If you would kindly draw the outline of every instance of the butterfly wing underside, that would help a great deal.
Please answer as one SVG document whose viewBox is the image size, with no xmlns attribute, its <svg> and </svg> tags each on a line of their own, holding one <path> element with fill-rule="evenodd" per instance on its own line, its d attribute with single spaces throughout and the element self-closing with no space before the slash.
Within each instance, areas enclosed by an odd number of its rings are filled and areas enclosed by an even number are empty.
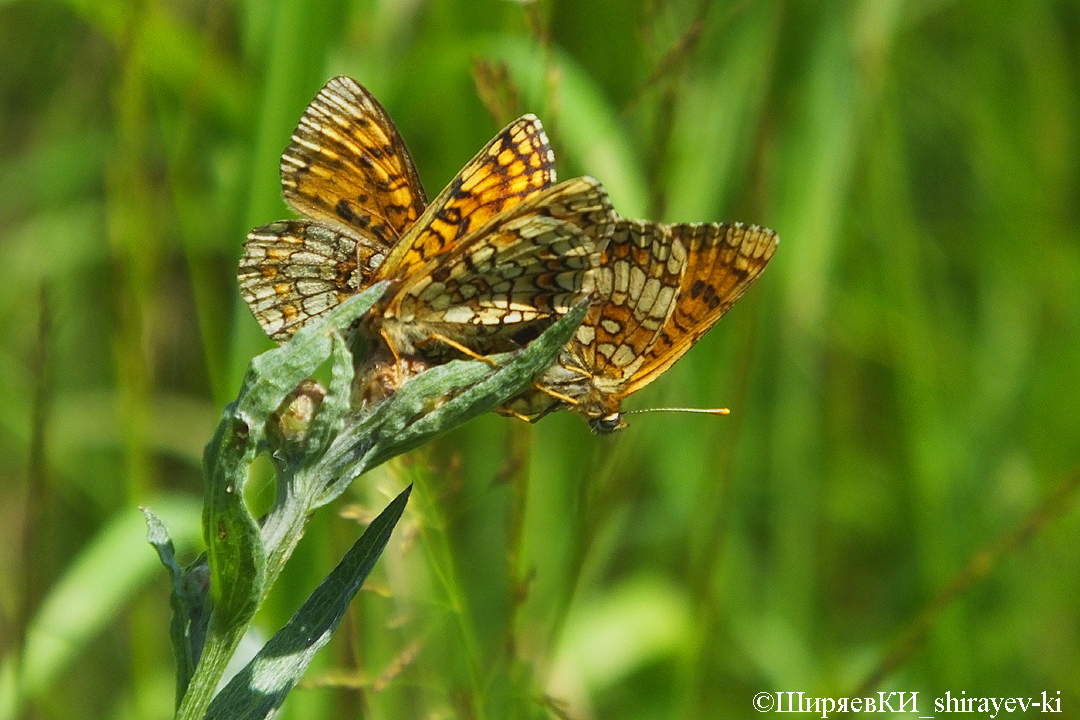
<svg viewBox="0 0 1080 720">
<path fill-rule="evenodd" d="M 279 342 L 287 341 L 303 324 L 321 315 L 358 291 L 360 279 L 357 273 L 357 259 L 362 249 L 352 234 L 339 231 L 328 225 L 302 220 L 279 221 L 250 231 L 246 241 L 238 275 L 241 293 L 255 317 L 269 337 Z"/>
<path fill-rule="evenodd" d="M 605 190 L 594 178 L 582 177 L 556 185 L 499 214 L 462 239 L 453 249 L 428 262 L 402 283 L 387 307 L 387 313 L 402 322 L 487 327 L 480 334 L 495 332 L 500 328 L 552 317 L 568 312 L 589 290 L 589 272 L 600 263 L 601 254 L 613 230 L 615 215 Z"/>
<path fill-rule="evenodd" d="M 364 87 L 347 77 L 334 77 L 320 91 L 303 114 L 282 157 L 280 168 L 284 197 L 293 208 L 310 219 L 277 222 L 257 228 L 248 235 L 238 273 L 242 295 L 266 333 L 277 342 L 285 342 L 298 329 L 367 285 L 394 245 L 424 211 L 427 200 L 409 152 L 388 114 Z"/>
<path fill-rule="evenodd" d="M 777 233 L 765 228 L 734 223 L 720 224 L 686 224 L 667 226 L 673 248 L 679 243 L 686 249 L 685 268 L 673 309 L 659 334 L 644 354 L 643 360 L 623 386 L 620 395 L 624 397 L 646 386 L 678 360 L 724 315 L 761 273 L 772 257 L 778 245 Z"/>
<path fill-rule="evenodd" d="M 571 353 L 600 386 L 609 391 L 620 386 L 637 371 L 647 352 L 659 336 L 674 309 L 686 259 L 684 246 L 668 232 L 669 227 L 642 221 L 631 221 L 620 219 L 605 252 L 598 282 L 599 302 L 593 307 L 576 334 Z"/>
</svg>

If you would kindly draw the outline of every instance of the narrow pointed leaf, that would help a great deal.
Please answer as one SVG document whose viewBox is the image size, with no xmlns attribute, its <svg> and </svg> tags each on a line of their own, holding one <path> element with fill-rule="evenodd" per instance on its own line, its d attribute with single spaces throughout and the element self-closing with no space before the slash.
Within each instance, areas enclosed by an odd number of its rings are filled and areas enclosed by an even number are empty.
<svg viewBox="0 0 1080 720">
<path fill-rule="evenodd" d="M 206 719 L 253 720 L 265 718 L 279 707 L 292 687 L 298 682 L 317 650 L 324 646 L 340 622 L 351 601 L 374 566 L 386 545 L 407 503 L 411 490 L 411 486 L 400 494 L 371 524 L 338 565 L 313 593 L 287 624 L 273 637 L 241 672 L 235 676 L 213 701 L 207 714 Z"/>
</svg>

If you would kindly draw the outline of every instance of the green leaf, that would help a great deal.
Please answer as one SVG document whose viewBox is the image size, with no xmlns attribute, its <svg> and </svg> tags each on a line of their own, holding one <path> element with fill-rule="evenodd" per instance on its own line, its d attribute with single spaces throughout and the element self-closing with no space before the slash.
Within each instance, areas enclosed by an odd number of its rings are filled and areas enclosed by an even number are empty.
<svg viewBox="0 0 1080 720">
<path fill-rule="evenodd" d="M 262 447 L 268 419 L 294 389 L 332 354 L 347 367 L 342 371 L 352 377 L 351 361 L 344 351 L 334 351 L 335 342 L 340 345 L 339 329 L 349 326 L 379 298 L 386 286 L 382 283 L 346 300 L 318 322 L 301 330 L 287 343 L 252 360 L 237 400 L 226 407 L 216 432 L 204 451 L 204 475 L 205 481 L 203 523 L 210 574 L 212 605 L 204 648 L 190 647 L 186 652 L 199 659 L 178 710 L 177 718 L 201 718 L 227 663 L 263 598 L 301 534 L 311 507 L 304 495 L 297 501 L 290 492 L 277 500 L 288 507 L 286 523 L 269 523 L 272 540 L 269 550 L 263 539 L 266 528 L 261 528 L 245 503 L 243 491 L 251 464 Z M 321 453 L 321 447 L 312 447 L 312 452 Z M 344 382 L 339 375 L 336 386 Z"/>
<path fill-rule="evenodd" d="M 270 413 L 277 409 L 285 397 L 303 380 L 308 377 L 332 354 L 332 337 L 337 334 L 337 328 L 345 328 L 367 311 L 380 298 L 388 283 L 379 283 L 348 299 L 327 313 L 323 321 L 303 327 L 286 345 L 265 352 L 252 360 L 238 399 L 238 413 L 253 426 L 261 427 Z"/>
<path fill-rule="evenodd" d="M 170 637 L 176 663 L 176 701 L 178 705 L 186 691 L 205 641 L 206 623 L 209 617 L 208 593 L 209 585 L 209 568 L 204 553 L 190 568 L 182 569 L 177 562 L 173 542 L 164 522 L 148 508 L 141 508 L 148 525 L 147 539 L 157 552 L 160 560 L 169 573 L 173 588 L 170 599 L 173 614 L 170 626 Z"/>
<path fill-rule="evenodd" d="M 427 442 L 436 436 L 496 407 L 525 390 L 533 379 L 553 364 L 561 349 L 575 333 L 591 304 L 587 301 L 582 301 L 504 365 L 479 382 L 475 383 L 443 405 L 412 422 L 392 439 L 385 439 L 376 447 L 370 462 L 372 467 L 395 455 Z"/>
<path fill-rule="evenodd" d="M 515 353 L 493 357 L 494 361 L 507 363 L 494 369 L 481 361 L 456 361 L 432 368 L 409 381 L 370 416 L 345 429 L 313 470 L 321 476 L 337 478 L 317 504 L 324 504 L 338 496 L 357 476 L 395 456 L 417 447 L 481 414 L 488 412 L 523 391 L 533 379 L 553 363 L 560 350 L 572 336 L 588 309 L 588 302 L 582 302 L 523 349 Z"/>
<path fill-rule="evenodd" d="M 371 571 L 386 545 L 407 503 L 412 486 L 403 491 L 371 524 L 338 565 L 313 593 L 286 625 L 264 646 L 250 663 L 231 680 L 211 704 L 205 719 L 222 718 L 237 720 L 265 718 L 280 706 L 287 694 L 300 678 L 317 650 L 324 646 L 340 622 L 351 601 Z"/>
<path fill-rule="evenodd" d="M 256 454 L 256 446 L 251 437 L 251 430 L 245 422 L 234 415 L 235 404 L 230 404 L 218 429 L 205 454 L 205 470 L 204 531 L 211 571 L 211 587 L 214 605 L 212 625 L 221 632 L 250 620 L 261 598 L 265 574 L 265 554 L 258 525 L 244 501 L 243 491 L 248 469 Z"/>
<path fill-rule="evenodd" d="M 267 420 L 289 394 L 333 353 L 338 330 L 351 324 L 374 304 L 385 288 L 385 284 L 379 284 L 347 300 L 332 310 L 320 321 L 300 330 L 289 343 L 261 355 L 253 360 L 237 401 L 229 405 L 204 455 L 205 496 L 204 529 L 208 551 L 214 607 L 211 621 L 216 639 L 248 624 L 261 602 L 267 578 L 267 549 L 263 544 L 262 531 L 244 501 L 243 492 L 250 466 L 260 448 Z M 351 358 L 339 349 L 337 358 L 351 378 Z M 298 517 L 304 518 L 311 508 L 303 508 Z M 337 385 L 344 383 L 340 376 Z"/>
</svg>

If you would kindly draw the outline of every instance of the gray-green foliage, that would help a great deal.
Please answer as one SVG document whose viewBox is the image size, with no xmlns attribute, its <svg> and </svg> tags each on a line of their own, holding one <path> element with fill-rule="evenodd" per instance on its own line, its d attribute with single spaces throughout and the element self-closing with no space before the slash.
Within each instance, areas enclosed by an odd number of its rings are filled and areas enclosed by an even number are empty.
<svg viewBox="0 0 1080 720">
<path fill-rule="evenodd" d="M 550 364 L 583 318 L 587 302 L 573 309 L 520 352 L 492 357 L 492 364 L 479 361 L 452 361 L 418 374 L 380 404 L 362 410 L 351 407 L 354 361 L 341 334 L 373 305 L 387 287 L 382 282 L 345 301 L 316 323 L 301 329 L 289 343 L 254 358 L 236 401 L 227 406 L 203 457 L 205 482 L 203 520 L 206 554 L 184 570 L 178 566 L 165 526 L 148 510 L 149 538 L 171 576 L 173 617 L 171 634 L 177 665 L 177 718 L 262 718 L 281 705 L 318 650 L 326 643 L 385 546 L 409 496 L 407 489 L 381 514 L 296 614 L 210 704 L 226 664 L 302 535 L 311 513 L 339 496 L 355 478 L 392 457 L 413 448 L 516 396 Z M 269 513 L 258 521 L 247 506 L 244 492 L 252 462 L 261 451 L 270 454 L 277 473 L 277 495 Z M 329 360 L 331 380 L 327 390 L 300 383 Z M 291 424 L 281 417 L 295 410 L 295 403 L 302 404 Z"/>
</svg>

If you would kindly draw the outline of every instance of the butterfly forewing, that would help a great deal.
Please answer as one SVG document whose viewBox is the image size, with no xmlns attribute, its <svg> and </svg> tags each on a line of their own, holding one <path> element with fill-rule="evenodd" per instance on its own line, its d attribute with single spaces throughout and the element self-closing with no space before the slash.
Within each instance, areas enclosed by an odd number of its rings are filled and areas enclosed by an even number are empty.
<svg viewBox="0 0 1080 720">
<path fill-rule="evenodd" d="M 412 159 L 404 142 L 386 111 L 364 87 L 347 77 L 339 76 L 330 80 L 312 101 L 302 116 L 282 157 L 280 168 L 284 195 L 289 204 L 304 216 L 331 223 L 341 223 L 388 250 L 422 214 L 426 206 L 426 197 Z"/>
<path fill-rule="evenodd" d="M 279 221 L 249 232 L 238 272 L 241 294 L 264 330 L 272 339 L 283 342 L 305 323 L 321 315 L 367 284 L 374 270 L 372 264 L 374 249 L 359 242 L 350 234 L 319 223 L 303 220 Z"/>
<path fill-rule="evenodd" d="M 656 341 L 649 349 L 642 364 L 624 388 L 624 396 L 632 393 L 651 382 L 689 350 L 730 308 L 761 273 L 774 254 L 778 244 L 776 233 L 766 228 L 735 223 L 721 224 L 689 224 L 669 226 L 673 242 L 682 242 L 686 248 L 686 265 L 674 310 Z"/>
<path fill-rule="evenodd" d="M 413 274 L 416 269 L 436 256 L 452 249 L 459 240 L 474 231 L 499 213 L 529 198 L 553 184 L 555 179 L 554 157 L 540 121 L 534 115 L 525 115 L 509 125 L 472 159 L 451 183 L 436 198 L 413 228 L 394 249 L 379 274 L 379 279 L 403 278 Z"/>
</svg>

